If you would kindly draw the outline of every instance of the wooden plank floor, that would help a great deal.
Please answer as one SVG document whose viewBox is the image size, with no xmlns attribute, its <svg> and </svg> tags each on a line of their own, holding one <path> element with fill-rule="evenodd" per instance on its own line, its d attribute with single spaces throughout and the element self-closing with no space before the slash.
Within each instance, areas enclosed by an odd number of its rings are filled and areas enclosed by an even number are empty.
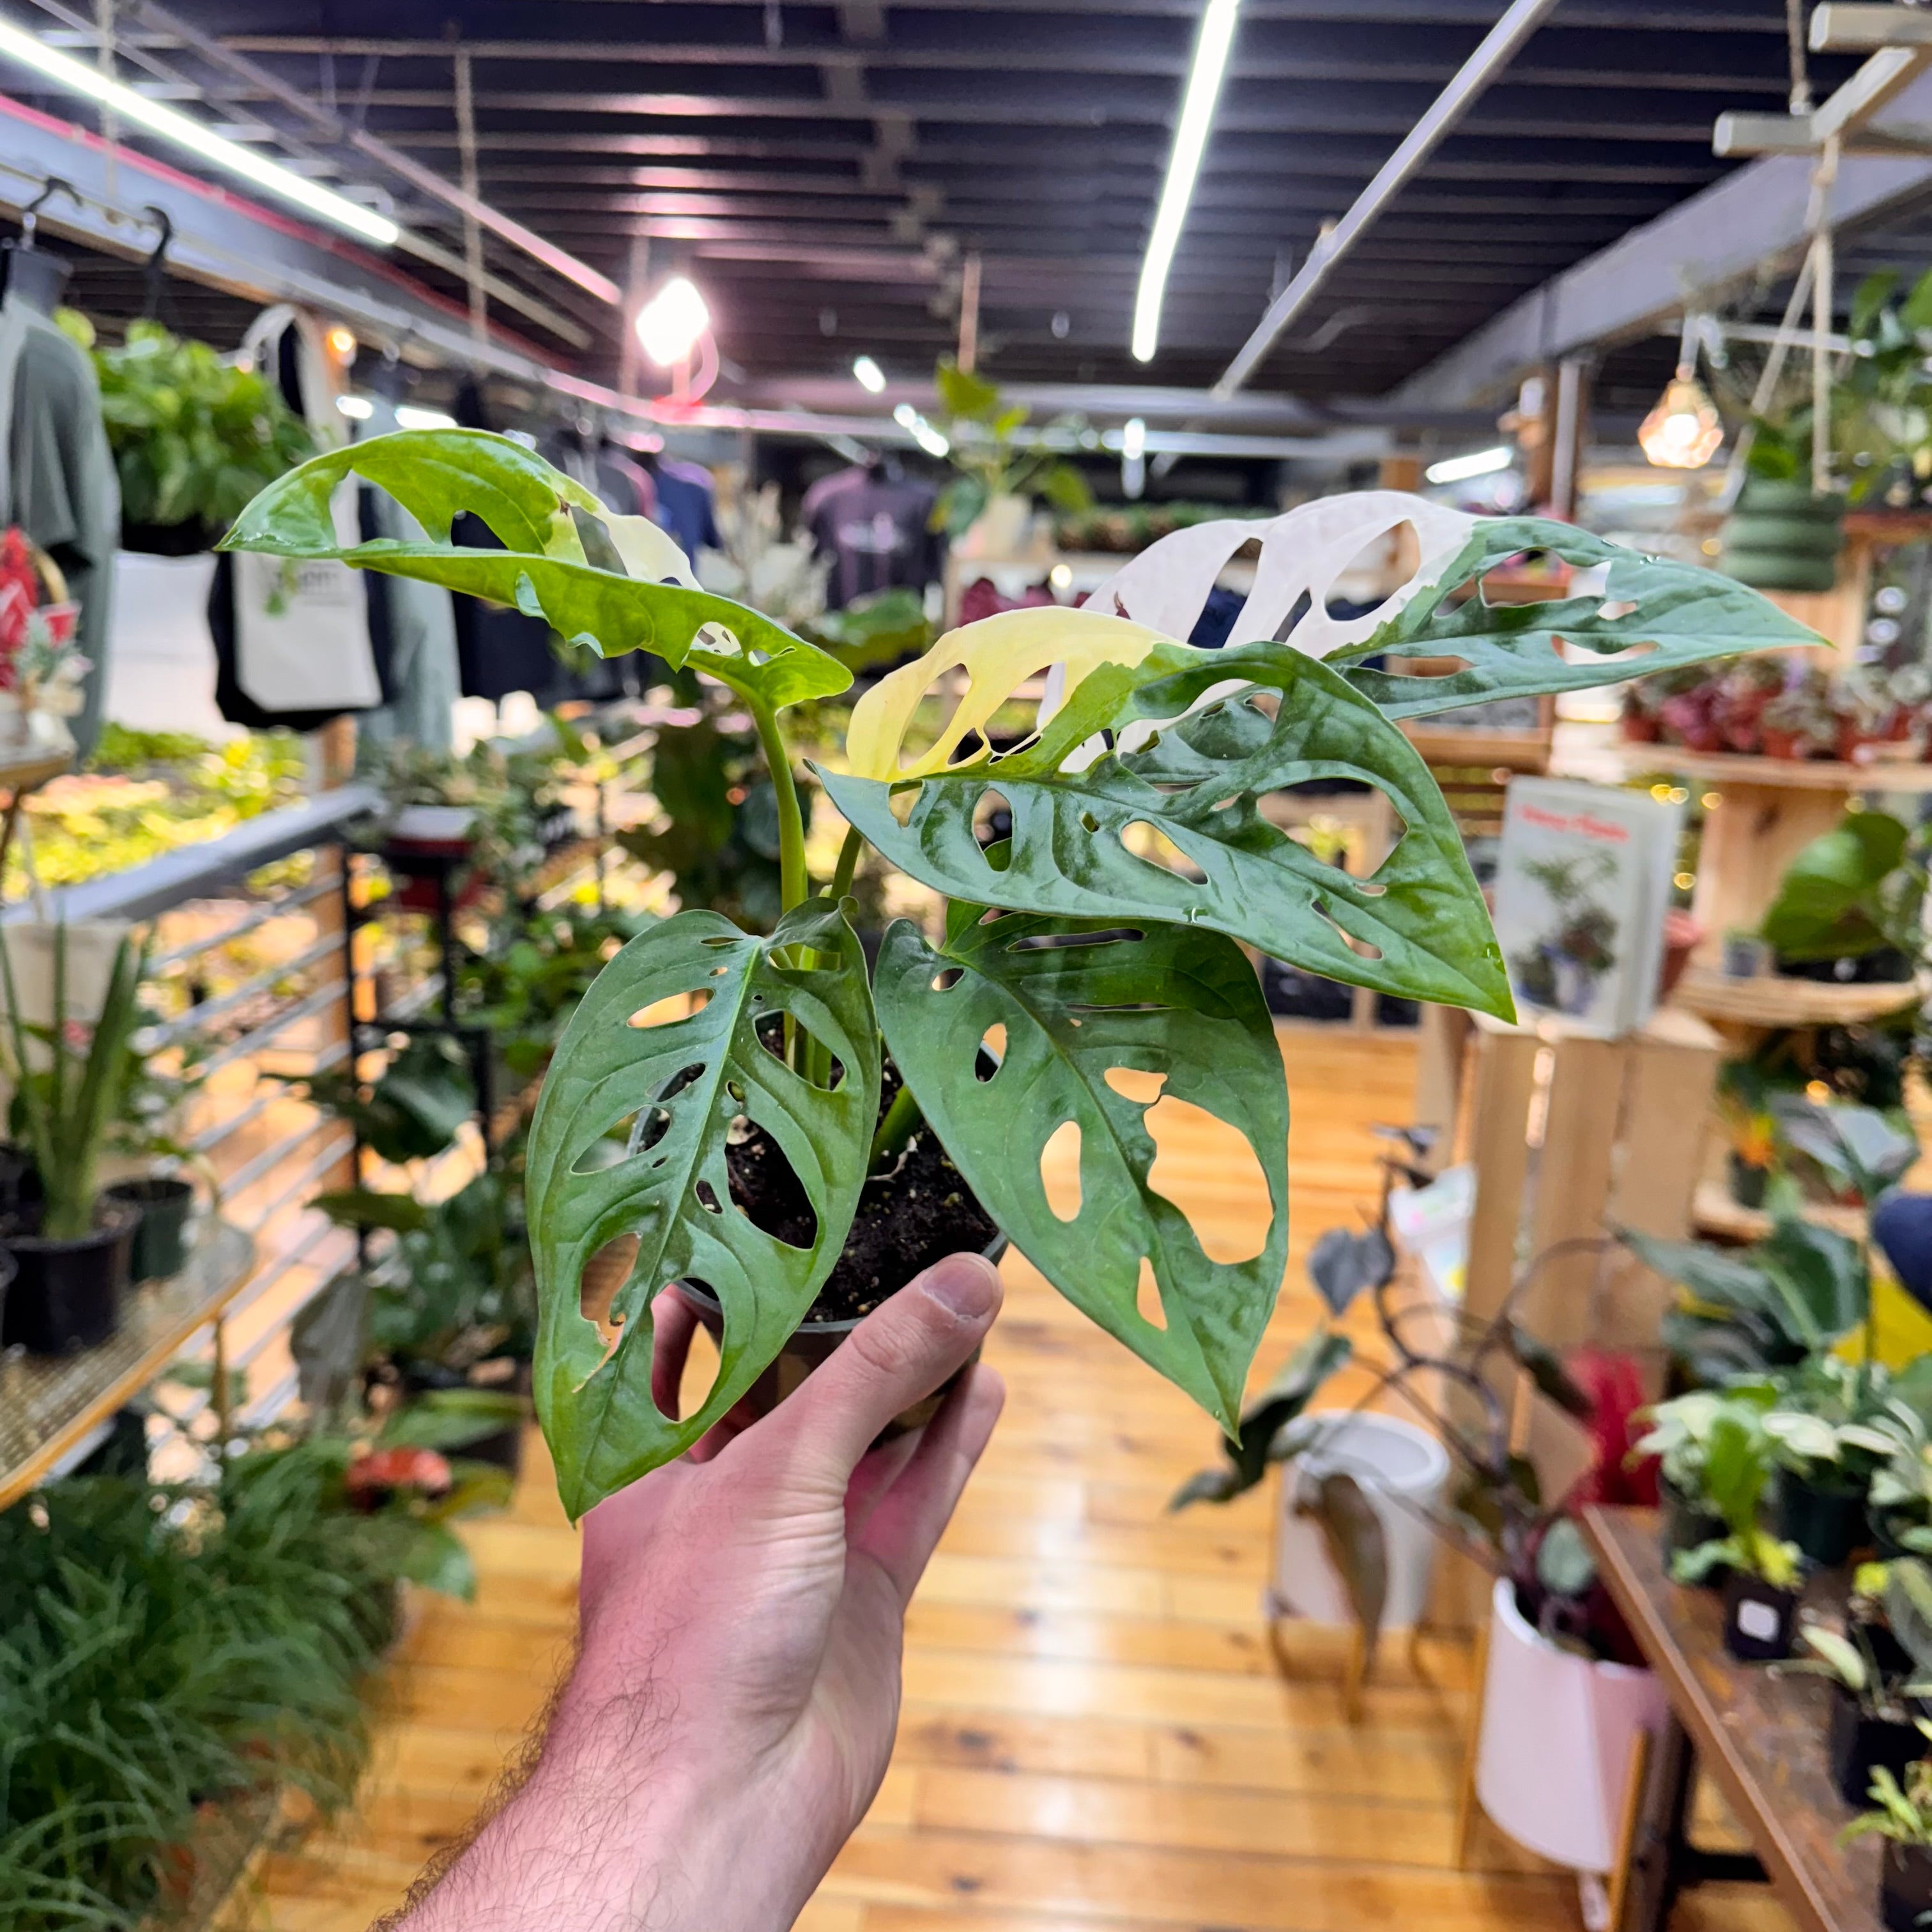
<svg viewBox="0 0 1932 1932">
<path fill-rule="evenodd" d="M 1009 1298 L 986 1352 L 1009 1379 L 1009 1408 L 910 1614 L 903 1720 L 893 1763 L 874 1808 L 800 1922 L 806 1932 L 1342 1932 L 1396 1924 L 1443 1932 L 1522 1932 L 1580 1925 L 1574 1884 L 1482 1826 L 1468 1870 L 1453 1869 L 1452 1838 L 1468 1658 L 1454 1643 L 1427 1640 L 1412 1663 L 1392 1646 L 1356 1729 L 1342 1720 L 1339 1636 L 1298 1632 L 1291 1678 L 1274 1668 L 1258 1608 L 1269 1541 L 1266 1495 L 1173 1519 L 1162 1508 L 1176 1484 L 1214 1454 L 1215 1430 L 1187 1402 L 1085 1322 L 1016 1255 L 1005 1264 Z M 482 1582 L 473 1606 L 433 1603 L 404 1648 L 358 1814 L 266 1866 L 252 1916 L 282 1932 L 357 1932 L 394 1904 L 425 1858 L 464 1824 L 543 1702 L 571 1643 L 577 1552 L 536 1440 L 515 1509 L 472 1532 Z M 1283 1031 L 1294 1105 L 1292 1250 L 1287 1289 L 1257 1372 L 1269 1372 L 1315 1312 L 1300 1264 L 1311 1239 L 1373 1201 L 1372 1121 L 1407 1118 L 1413 1062 L 1406 1041 Z M 1234 1253 L 1258 1247 L 1267 1208 L 1258 1168 L 1197 1114 L 1168 1130 L 1156 1109 L 1160 1183 Z M 1677 1932 L 1781 1932 L 1789 1923 L 1757 1887 L 1694 1893 L 1678 1908 Z"/>
</svg>

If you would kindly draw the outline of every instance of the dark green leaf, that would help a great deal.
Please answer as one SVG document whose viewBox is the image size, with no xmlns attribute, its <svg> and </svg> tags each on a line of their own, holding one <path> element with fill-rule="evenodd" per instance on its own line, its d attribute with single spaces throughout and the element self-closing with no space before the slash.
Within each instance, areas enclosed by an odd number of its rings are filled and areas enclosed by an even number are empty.
<svg viewBox="0 0 1932 1932">
<path fill-rule="evenodd" d="M 1801 961 L 1859 956 L 1890 944 L 1880 896 L 1882 884 L 1901 861 L 1910 833 L 1903 822 L 1880 812 L 1849 813 L 1840 825 L 1803 848 L 1787 868 L 1761 928 L 1763 938 L 1784 958 Z"/>
<path fill-rule="evenodd" d="M 1772 1108 L 1785 1141 L 1794 1149 L 1818 1162 L 1835 1186 L 1854 1190 L 1868 1208 L 1900 1179 L 1918 1158 L 1917 1139 L 1875 1108 L 1814 1102 L 1802 1093 L 1774 1095 Z"/>
<path fill-rule="evenodd" d="M 1384 1526 L 1371 1500 L 1354 1477 L 1342 1471 L 1330 1471 L 1319 1476 L 1310 1513 L 1316 1516 L 1329 1558 L 1342 1583 L 1362 1639 L 1364 1678 L 1372 1669 L 1385 1607 L 1389 1580 L 1388 1553 Z"/>
<path fill-rule="evenodd" d="M 960 368 L 956 362 L 946 358 L 939 362 L 935 371 L 935 382 L 944 408 L 949 415 L 970 420 L 991 419 L 1000 402 L 1000 391 L 993 383 Z"/>
<path fill-rule="evenodd" d="M 889 928 L 880 952 L 874 991 L 891 1055 L 949 1154 L 998 1225 L 1070 1300 L 1233 1429 L 1247 1370 L 1276 1295 L 1286 1258 L 1287 1095 L 1280 1050 L 1251 964 L 1233 943 L 1204 931 L 984 913 L 977 905 L 953 904 L 938 951 L 907 920 Z M 1144 1120 L 1149 1102 L 1126 1097 L 1108 1077 L 1124 1069 L 1163 1076 L 1161 1096 L 1203 1107 L 1237 1129 L 1252 1147 L 1268 1187 L 1272 1219 L 1260 1252 L 1241 1263 L 1210 1261 L 1185 1215 L 1150 1184 L 1156 1149 Z M 1051 1136 L 1070 1120 L 1080 1131 L 1080 1201 L 1077 1219 L 1062 1220 L 1048 1203 L 1040 1174 L 1040 1157 Z M 1151 1261 L 1166 1322 L 1157 1328 L 1136 1309 L 1142 1258 Z M 975 1077 L 982 1037 L 996 1025 L 1005 1030 L 1004 1058 L 991 1077 Z"/>
<path fill-rule="evenodd" d="M 1325 660 L 1394 718 L 1418 716 L 1502 697 L 1590 688 L 1744 652 L 1818 643 L 1816 634 L 1755 592 L 1713 571 L 1640 554 L 1573 526 L 1528 517 L 1480 520 L 1462 549 L 1364 643 L 1333 652 Z M 1454 596 L 1524 551 L 1546 551 L 1580 568 L 1610 565 L 1606 592 L 1526 604 L 1490 604 L 1479 592 L 1454 603 Z M 1400 658 L 1460 658 L 1464 667 L 1440 675 L 1405 676 L 1366 668 L 1366 660 L 1383 656 Z M 1559 644 L 1580 654 L 1579 662 L 1565 658 Z"/>
<path fill-rule="evenodd" d="M 1528 1373 L 1536 1390 L 1568 1414 L 1580 1420 L 1588 1420 L 1595 1408 L 1592 1398 L 1570 1376 L 1558 1353 L 1514 1321 L 1507 1325 L 1509 1350 L 1521 1368 Z"/>
<path fill-rule="evenodd" d="M 878 1042 L 860 945 L 839 912 L 818 900 L 787 914 L 769 940 L 751 938 L 712 912 L 687 910 L 626 945 L 585 996 L 557 1045 L 531 1129 L 526 1184 L 541 1308 L 535 1394 L 572 1516 L 643 1473 L 683 1453 L 746 1392 L 805 1314 L 840 1252 L 862 1189 L 880 1088 Z M 668 1282 L 701 1280 L 723 1304 L 724 1330 L 718 1379 L 703 1407 L 682 1422 L 668 1420 L 651 1400 L 652 1301 Z M 725 1158 L 726 1136 L 741 1116 L 765 1130 L 794 1170 L 818 1220 L 813 1246 L 796 1248 L 761 1230 L 733 1202 Z M 634 1266 L 610 1304 L 610 1318 L 620 1325 L 614 1348 L 580 1306 L 584 1266 L 608 1243 L 630 1233 L 641 1238 Z M 779 1015 L 791 1016 L 843 1066 L 843 1078 L 829 1091 L 794 1072 L 757 1031 L 761 1021 L 775 1037 Z M 708 997 L 701 1012 L 653 1025 L 628 1024 L 658 1002 L 693 994 Z M 596 1164 L 599 1142 L 629 1121 L 632 1151 L 615 1167 Z M 795 946 L 819 962 L 805 967 L 780 963 Z"/>
<path fill-rule="evenodd" d="M 1886 1619 L 1892 1633 L 1910 1654 L 1920 1672 L 1932 1670 L 1932 1570 L 1922 1558 L 1908 1556 L 1895 1559 L 1887 1568 L 1885 1594 Z"/>
<path fill-rule="evenodd" d="M 1341 1228 L 1328 1230 L 1318 1238 L 1310 1252 L 1306 1267 L 1311 1280 L 1332 1315 L 1340 1316 L 1364 1291 L 1378 1290 L 1391 1279 L 1396 1261 L 1389 1240 L 1379 1228 L 1372 1227 L 1359 1232 Z"/>
<path fill-rule="evenodd" d="M 466 1547 L 453 1531 L 441 1523 L 425 1522 L 413 1524 L 402 1549 L 398 1568 L 403 1576 L 434 1592 L 467 1601 L 475 1596 L 476 1581 L 473 1564 Z"/>
<path fill-rule="evenodd" d="M 1263 1394 L 1243 1412 L 1238 1441 L 1222 1440 L 1226 1466 L 1199 1473 L 1184 1484 L 1169 1503 L 1173 1510 L 1198 1500 L 1227 1501 L 1259 1484 L 1270 1460 L 1286 1460 L 1296 1444 L 1292 1427 L 1329 1378 L 1352 1357 L 1353 1346 L 1349 1338 L 1323 1325 L 1306 1337 Z"/>
<path fill-rule="evenodd" d="M 1085 678 L 1034 743 L 921 780 L 902 824 L 890 782 L 826 772 L 820 776 L 840 811 L 902 870 L 950 896 L 1033 913 L 1186 924 L 1226 933 L 1284 960 L 1348 982 L 1514 1017 L 1503 963 L 1459 834 L 1429 771 L 1404 736 L 1333 670 L 1285 646 L 1261 644 L 1213 652 L 1163 645 L 1135 668 L 1108 665 Z M 1315 778 L 1363 779 L 1389 796 L 1403 832 L 1371 881 L 1352 879 L 1266 821 L 1258 796 Z M 1172 720 L 1228 679 L 1245 680 L 1280 706 L 1271 719 L 1250 693 L 1211 704 L 1133 751 L 1102 753 L 1081 770 L 1064 769 L 1094 734 Z M 1014 829 L 1009 862 L 996 872 L 973 835 L 975 806 L 991 790 L 1010 805 Z M 1135 854 L 1123 842 L 1136 826 L 1152 827 L 1200 877 Z"/>
<path fill-rule="evenodd" d="M 308 1204 L 340 1226 L 403 1232 L 420 1229 L 428 1226 L 430 1209 L 408 1194 L 357 1189 L 328 1192 L 315 1197 Z"/>
<path fill-rule="evenodd" d="M 379 1446 L 419 1448 L 446 1453 L 460 1450 L 524 1421 L 526 1412 L 524 1399 L 512 1393 L 484 1388 L 459 1388 L 428 1390 L 409 1400 L 387 1418 L 377 1438 Z"/>
</svg>

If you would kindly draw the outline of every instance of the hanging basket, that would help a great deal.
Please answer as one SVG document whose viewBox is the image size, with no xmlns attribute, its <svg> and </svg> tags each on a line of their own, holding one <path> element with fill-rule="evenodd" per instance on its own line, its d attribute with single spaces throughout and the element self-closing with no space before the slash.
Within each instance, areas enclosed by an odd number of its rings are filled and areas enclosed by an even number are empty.
<svg viewBox="0 0 1932 1932">
<path fill-rule="evenodd" d="M 1750 587 L 1762 590 L 1822 592 L 1834 587 L 1843 536 L 1844 499 L 1835 496 L 1814 496 L 1808 482 L 1749 476 L 1720 532 L 1720 567 L 1726 574 Z"/>
</svg>

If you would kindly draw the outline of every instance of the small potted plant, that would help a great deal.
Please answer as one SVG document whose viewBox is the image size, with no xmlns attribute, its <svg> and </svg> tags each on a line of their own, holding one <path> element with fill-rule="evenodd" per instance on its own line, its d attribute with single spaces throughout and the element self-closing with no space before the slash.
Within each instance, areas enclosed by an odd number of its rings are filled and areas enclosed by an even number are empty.
<svg viewBox="0 0 1932 1932">
<path fill-rule="evenodd" d="M 0 1064 L 13 1085 L 11 1132 L 32 1155 L 43 1190 L 40 1202 L 0 1226 L 0 1240 L 14 1258 L 18 1271 L 6 1300 L 4 1340 L 37 1353 L 64 1354 L 100 1343 L 115 1333 L 128 1278 L 130 1250 L 139 1210 L 103 1198 L 97 1174 L 104 1144 L 118 1112 L 131 1035 L 141 1014 L 138 994 L 146 956 L 124 936 L 116 952 L 100 1013 L 91 1026 L 68 1011 L 66 927 L 54 928 L 52 1024 L 30 1024 L 22 1012 L 10 945 L 0 942 L 0 978 L 4 978 L 8 1018 Z"/>
<path fill-rule="evenodd" d="M 1830 679 L 1822 669 L 1807 663 L 1788 665 L 1783 689 L 1766 704 L 1760 719 L 1762 754 L 1782 760 L 1799 760 L 1824 756 L 1836 746 L 1839 723 L 1830 704 Z"/>
<path fill-rule="evenodd" d="M 606 966 L 559 1040 L 530 1131 L 526 1187 L 540 1308 L 536 1396 L 571 1514 L 687 1449 L 761 1379 L 806 1320 L 855 1320 L 941 1254 L 1009 1236 L 1064 1294 L 1232 1430 L 1286 1257 L 1286 1093 L 1282 1060 L 1245 944 L 1274 958 L 1385 993 L 1513 1013 L 1501 956 L 1458 832 L 1398 720 L 1486 698 L 1617 681 L 1636 664 L 1670 670 L 1813 634 L 1725 580 L 1540 519 L 1475 519 L 1393 492 L 1327 500 L 1228 532 L 1262 544 L 1264 581 L 1330 580 L 1368 544 L 1407 524 L 1425 560 L 1372 619 L 1342 626 L 1319 598 L 1250 610 L 1238 643 L 1212 651 L 1183 644 L 1226 557 L 1192 530 L 1132 558 L 1085 609 L 1023 609 L 964 627 L 866 691 L 816 777 L 849 828 L 829 880 L 811 878 L 785 710 L 848 688 L 848 670 L 761 614 L 704 592 L 670 541 L 502 437 L 451 430 L 406 432 L 316 458 L 258 496 L 226 543 L 289 559 L 332 558 L 517 603 L 610 656 L 642 647 L 730 688 L 754 724 L 776 796 L 783 909 L 768 938 L 694 907 L 638 935 Z M 1167 1096 L 1210 1109 L 1248 1140 L 1272 1203 L 1268 1234 L 1252 1258 L 1218 1262 L 1153 1189 L 1147 1108 L 1107 1074 L 1157 1069 Z M 1372 881 L 1356 882 L 1265 822 L 1259 796 L 1318 773 L 1354 776 L 1388 794 L 1404 830 Z M 704 1403 L 674 1419 L 651 1402 L 652 1302 L 676 1282 L 718 1305 L 722 1366 Z M 846 912 L 850 885 L 866 846 L 949 902 L 940 932 L 895 922 L 871 968 Z M 1607 564 L 1607 586 L 1501 613 L 1462 593 L 1528 549 L 1579 569 Z M 388 491 L 429 534 L 416 544 L 343 544 L 328 505 L 352 474 Z M 1063 1219 L 1042 1181 L 1042 1154 L 1066 1123 L 1081 1133 L 1079 1210 Z M 1002 706 L 1043 674 L 1051 694 L 1033 732 L 1000 751 L 984 735 Z M 506 548 L 465 550 L 446 540 L 454 509 L 481 512 Z M 585 1276 L 608 1250 L 629 1256 L 613 1299 L 586 1306 Z M 1143 1312 L 1142 1262 L 1151 1264 L 1160 1318 Z M 1432 660 L 1438 671 L 1396 676 L 1388 658 Z"/>
<path fill-rule="evenodd" d="M 1778 1468 L 1778 1519 L 1780 1534 L 1796 1545 L 1807 1560 L 1821 1568 L 1836 1568 L 1867 1541 L 1866 1497 L 1872 1474 L 1894 1448 L 1894 1438 L 1880 1424 L 1887 1383 L 1881 1364 L 1853 1364 L 1832 1354 L 1820 1354 L 1783 1379 L 1774 1403 L 1762 1418 Z"/>
<path fill-rule="evenodd" d="M 1851 1622 L 1843 1634 L 1820 1623 L 1803 1625 L 1798 1638 L 1814 1654 L 1777 1668 L 1810 1671 L 1828 1677 L 1834 1687 L 1826 1743 L 1835 1787 L 1846 1803 L 1856 1806 L 1868 1796 L 1874 1772 L 1882 1766 L 1894 1776 L 1901 1775 L 1925 1748 L 1919 1732 L 1906 1712 L 1906 1696 L 1922 1694 L 1927 1687 L 1903 1684 L 1881 1667 L 1866 1625 Z"/>
<path fill-rule="evenodd" d="M 1718 1415 L 1711 1426 L 1705 1456 L 1704 1492 L 1728 1533 L 1672 1558 L 1672 1574 L 1679 1582 L 1696 1583 L 1724 1572 L 1724 1644 L 1732 1656 L 1744 1661 L 1777 1661 L 1789 1656 L 1796 1626 L 1800 1576 L 1797 1548 L 1762 1528 L 1758 1516 L 1772 1468 L 1772 1443 L 1760 1417 L 1731 1408 Z"/>
<path fill-rule="evenodd" d="M 1763 719 L 1769 706 L 1783 692 L 1786 668 L 1781 658 L 1773 655 L 1742 658 L 1718 679 L 1712 716 L 1725 749 L 1742 755 L 1756 754 L 1763 749 Z"/>
<path fill-rule="evenodd" d="M 1922 1756 L 1906 1768 L 1902 1780 L 1882 1764 L 1874 1768 L 1868 1795 L 1874 1807 L 1852 1820 L 1840 1835 L 1842 1844 L 1874 1834 L 1885 1840 L 1880 1871 L 1880 1911 L 1886 1932 L 1920 1932 L 1932 1912 L 1932 1762 Z M 1916 1726 L 1932 1749 L 1932 1724 L 1921 1718 Z"/>
<path fill-rule="evenodd" d="M 1712 1430 L 1720 1416 L 1735 1412 L 1750 1424 L 1771 1405 L 1771 1390 L 1760 1385 L 1738 1392 L 1695 1390 L 1654 1406 L 1646 1414 L 1647 1430 L 1632 1447 L 1633 1460 L 1655 1457 L 1658 1462 L 1661 1541 L 1666 1562 L 1724 1537 L 1726 1526 L 1708 1500 L 1706 1469 Z"/>
<path fill-rule="evenodd" d="M 1078 468 L 1036 440 L 1022 446 L 1016 440 L 1029 416 L 1024 406 L 1009 406 L 997 386 L 944 360 L 934 372 L 950 462 L 958 473 L 941 492 L 932 512 L 932 526 L 962 544 L 962 554 L 994 558 L 1016 555 L 1022 547 L 1034 500 L 1043 500 L 1053 511 L 1071 514 L 1092 508 L 1091 490 Z"/>
</svg>

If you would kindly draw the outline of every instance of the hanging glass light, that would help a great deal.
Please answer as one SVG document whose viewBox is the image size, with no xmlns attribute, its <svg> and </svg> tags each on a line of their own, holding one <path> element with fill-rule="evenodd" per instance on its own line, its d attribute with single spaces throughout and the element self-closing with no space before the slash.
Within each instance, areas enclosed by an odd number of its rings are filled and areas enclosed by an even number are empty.
<svg viewBox="0 0 1932 1932">
<path fill-rule="evenodd" d="M 1676 371 L 1658 404 L 1645 418 L 1638 431 L 1638 442 L 1646 458 L 1653 466 L 1687 470 L 1702 468 L 1709 463 L 1724 442 L 1723 424 L 1714 402 L 1696 376 L 1697 320 L 1687 314 Z"/>
</svg>

